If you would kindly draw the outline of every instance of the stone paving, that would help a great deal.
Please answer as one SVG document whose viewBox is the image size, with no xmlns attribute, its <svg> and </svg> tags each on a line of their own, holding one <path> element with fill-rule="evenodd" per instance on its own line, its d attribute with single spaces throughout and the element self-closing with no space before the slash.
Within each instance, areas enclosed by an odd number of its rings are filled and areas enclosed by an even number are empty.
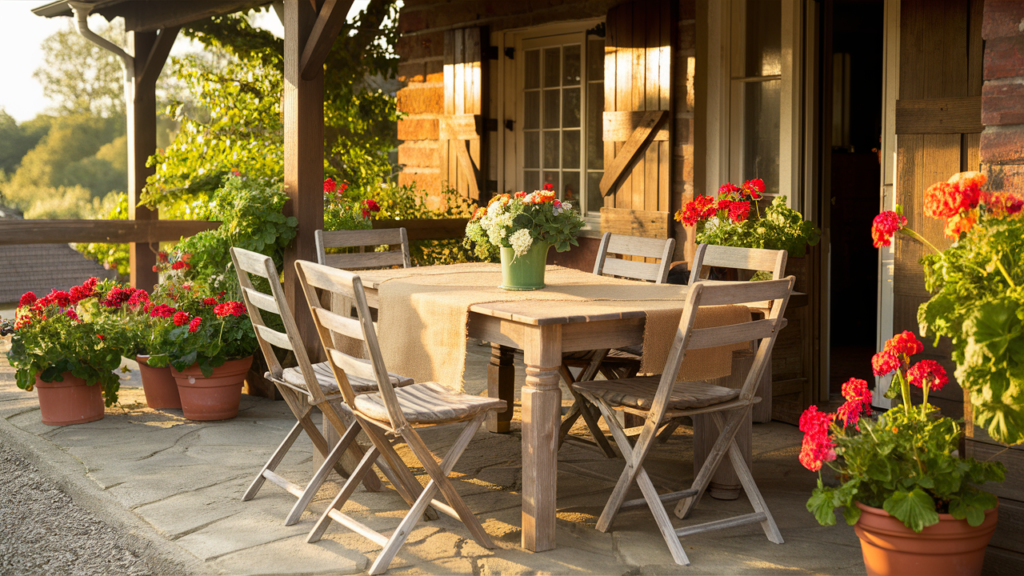
<svg viewBox="0 0 1024 576">
<path fill-rule="evenodd" d="M 287 528 L 282 521 L 295 499 L 268 482 L 253 501 L 242 503 L 241 494 L 295 421 L 284 403 L 244 396 L 238 419 L 200 424 L 183 419 L 180 410 L 149 410 L 135 378 L 125 383 L 120 405 L 108 409 L 104 420 L 79 426 L 51 427 L 40 423 L 36 395 L 16 389 L 11 369 L 0 359 L 0 435 L 34 452 L 77 489 L 75 499 L 95 500 L 157 553 L 168 556 L 168 563 L 198 574 L 341 574 L 365 572 L 380 547 L 334 523 L 320 542 L 306 545 L 305 536 L 340 486 L 335 475 L 296 525 Z M 817 478 L 797 463 L 801 435 L 793 426 L 777 423 L 755 425 L 753 472 L 787 542 L 781 546 L 768 542 L 758 524 L 688 537 L 683 543 L 693 565 L 675 566 L 646 508 L 621 513 L 607 534 L 593 528 L 623 464 L 582 446 L 566 444 L 559 454 L 557 549 L 535 554 L 520 549 L 521 512 L 520 432 L 518 410 L 511 435 L 479 432 L 453 473 L 456 487 L 498 546 L 494 551 L 479 547 L 460 523 L 447 517 L 419 524 L 392 564 L 388 574 L 864 574 L 858 541 L 848 525 L 821 528 L 803 506 Z M 684 426 L 667 443 L 656 445 L 647 466 L 659 490 L 680 490 L 692 476 L 691 437 Z M 359 489 L 344 511 L 385 534 L 397 526 L 407 509 L 394 491 L 371 493 Z M 302 435 L 278 470 L 286 477 L 307 480 L 314 469 L 312 444 Z M 678 526 L 749 512 L 747 500 L 719 501 L 705 497 L 690 520 L 672 520 Z M 467 391 L 483 393 L 489 347 L 470 346 L 467 362 Z M 461 428 L 446 427 L 423 434 L 435 454 L 443 454 Z M 415 461 L 406 450 L 398 450 L 410 462 Z M 425 483 L 423 469 L 412 468 Z"/>
</svg>

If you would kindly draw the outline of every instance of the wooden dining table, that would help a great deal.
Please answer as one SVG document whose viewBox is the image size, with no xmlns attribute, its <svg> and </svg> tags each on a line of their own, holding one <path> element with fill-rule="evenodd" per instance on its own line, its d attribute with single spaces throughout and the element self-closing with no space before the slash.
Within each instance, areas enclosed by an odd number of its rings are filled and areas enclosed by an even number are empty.
<svg viewBox="0 0 1024 576">
<path fill-rule="evenodd" d="M 526 377 L 521 396 L 522 447 L 522 547 L 536 552 L 555 549 L 557 456 L 562 404 L 559 369 L 564 353 L 642 345 L 649 301 L 599 300 L 572 302 L 570 314 L 565 301 L 524 300 L 475 304 L 469 307 L 468 336 L 491 344 L 492 352 L 488 373 L 488 391 L 490 396 L 507 400 L 508 410 L 491 418 L 487 425 L 491 432 L 509 432 L 514 409 L 514 379 L 513 350 L 523 351 Z M 369 306 L 379 309 L 378 288 L 391 275 L 369 270 L 360 273 Z M 683 308 L 688 286 L 679 286 L 679 310 Z"/>
</svg>

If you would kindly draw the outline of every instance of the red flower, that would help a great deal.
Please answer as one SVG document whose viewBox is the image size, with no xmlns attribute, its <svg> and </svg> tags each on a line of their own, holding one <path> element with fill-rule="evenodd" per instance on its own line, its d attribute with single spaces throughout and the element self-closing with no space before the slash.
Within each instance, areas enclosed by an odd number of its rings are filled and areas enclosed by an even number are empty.
<svg viewBox="0 0 1024 576">
<path fill-rule="evenodd" d="M 749 217 L 750 209 L 750 203 L 747 201 L 736 201 L 731 204 L 729 208 L 729 218 L 733 221 L 738 223 L 744 221 Z"/>
<path fill-rule="evenodd" d="M 1024 209 L 1024 196 L 1016 193 L 995 193 L 993 194 L 983 193 L 981 202 L 986 205 L 989 210 L 994 217 L 999 218 L 1011 217 L 1019 215 Z"/>
<path fill-rule="evenodd" d="M 370 210 L 372 212 L 377 212 L 381 209 L 378 203 L 374 200 L 370 199 L 367 199 L 362 202 L 366 209 Z"/>
<path fill-rule="evenodd" d="M 166 251 L 162 251 L 158 252 L 158 261 L 161 262 L 165 263 L 169 261 L 168 255 Z"/>
<path fill-rule="evenodd" d="M 941 390 L 948 381 L 946 370 L 936 361 L 932 360 L 922 360 L 917 363 L 907 371 L 908 382 L 923 389 L 927 384 L 928 390 L 933 391 Z"/>
<path fill-rule="evenodd" d="M 160 271 L 159 266 L 155 265 L 152 267 L 152 271 L 154 272 L 158 272 Z"/>
<path fill-rule="evenodd" d="M 947 220 L 946 225 L 944 229 L 944 233 L 947 238 L 954 239 L 958 239 L 961 232 L 967 232 L 973 227 L 976 222 L 976 217 L 974 212 L 968 212 L 964 214 L 959 214 Z"/>
<path fill-rule="evenodd" d="M 727 183 L 721 186 L 718 191 L 718 197 L 723 198 L 728 197 L 736 194 L 737 193 L 741 192 L 741 189 L 732 184 L 727 182 Z"/>
<path fill-rule="evenodd" d="M 81 322 L 81 320 L 77 314 L 74 309 L 70 309 L 65 312 L 65 316 L 66 316 L 72 320 L 75 321 Z"/>
<path fill-rule="evenodd" d="M 173 316 L 173 323 L 177 326 L 181 326 L 185 325 L 189 323 L 190 317 L 188 313 L 182 311 L 178 311 Z"/>
<path fill-rule="evenodd" d="M 329 194 L 334 193 L 337 189 L 337 185 L 336 181 L 332 178 L 328 178 L 324 180 L 324 193 Z"/>
<path fill-rule="evenodd" d="M 907 218 L 900 215 L 893 211 L 885 211 L 874 218 L 871 231 L 872 240 L 875 248 L 887 247 L 891 245 L 891 240 L 894 234 L 904 227 L 907 223 Z"/>
<path fill-rule="evenodd" d="M 177 311 L 176 309 L 165 304 L 161 304 L 154 307 L 150 312 L 150 316 L 156 318 L 170 318 L 175 315 Z"/>
<path fill-rule="evenodd" d="M 219 317 L 224 317 L 229 315 L 237 317 L 246 314 L 246 308 L 244 304 L 236 301 L 230 301 L 217 305 L 214 309 L 214 313 Z"/>
<path fill-rule="evenodd" d="M 834 417 L 830 414 L 819 412 L 816 406 L 812 405 L 802 413 L 799 422 L 799 429 L 805 434 L 802 443 L 799 459 L 802 465 L 812 471 L 818 471 L 824 462 L 835 460 L 834 443 L 828 434 L 830 425 Z"/>
<path fill-rule="evenodd" d="M 691 201 L 686 203 L 682 210 L 676 212 L 675 219 L 687 226 L 694 226 L 699 222 L 708 218 L 715 214 L 717 203 L 710 197 L 701 195 L 696 197 Z"/>
<path fill-rule="evenodd" d="M 765 185 L 762 179 L 756 178 L 745 182 L 742 189 L 742 194 L 749 195 L 752 199 L 757 200 L 761 198 L 765 189 Z"/>
<path fill-rule="evenodd" d="M 132 310 L 136 310 L 146 304 L 149 300 L 149 295 L 144 289 L 136 289 L 132 294 L 128 301 L 128 305 Z"/>
<path fill-rule="evenodd" d="M 188 332 L 193 333 L 197 332 L 200 326 L 201 322 L 201 317 L 195 317 L 190 321 Z"/>
<path fill-rule="evenodd" d="M 114 287 L 108 293 L 105 299 L 100 303 L 107 308 L 119 308 L 133 297 L 133 290 L 129 289 L 125 289 L 118 287 Z"/>
<path fill-rule="evenodd" d="M 102 341 L 104 341 L 106 338 L 106 336 L 101 334 L 97 334 L 97 338 Z"/>
<path fill-rule="evenodd" d="M 923 345 L 911 331 L 905 331 L 900 334 L 895 335 L 885 343 L 884 350 L 893 352 L 898 355 L 905 356 L 904 361 L 909 362 L 909 357 L 923 352 Z"/>
<path fill-rule="evenodd" d="M 211 298 L 206 298 L 203 300 L 203 304 L 207 306 L 215 306 L 219 303 L 218 302 L 216 298 L 209 297 Z"/>
<path fill-rule="evenodd" d="M 182 260 L 176 262 L 171 265 L 172 270 L 190 269 L 192 267 L 188 263 Z"/>
<path fill-rule="evenodd" d="M 19 307 L 31 306 L 36 303 L 38 299 L 33 292 L 30 291 L 23 294 L 19 302 Z"/>
<path fill-rule="evenodd" d="M 865 380 L 852 378 L 842 385 L 842 394 L 847 401 L 837 410 L 837 417 L 843 421 L 845 427 L 852 424 L 856 425 L 862 413 L 866 415 L 871 415 L 871 403 L 872 395 Z"/>
<path fill-rule="evenodd" d="M 554 185 L 550 183 L 545 183 L 543 187 L 544 191 L 553 191 L 554 189 Z"/>
<path fill-rule="evenodd" d="M 517 198 L 525 198 L 527 195 L 527 193 L 523 191 L 519 191 L 514 193 L 514 197 Z"/>
<path fill-rule="evenodd" d="M 896 354 L 889 350 L 885 350 L 875 354 L 872 358 L 873 375 L 878 376 L 884 376 L 892 373 L 899 369 L 901 365 L 900 359 Z"/>
<path fill-rule="evenodd" d="M 71 301 L 72 304 L 76 304 L 81 301 L 91 296 L 95 295 L 94 288 L 96 284 L 96 278 L 92 278 L 86 281 L 82 286 L 78 286 L 72 287 L 70 291 Z"/>
</svg>

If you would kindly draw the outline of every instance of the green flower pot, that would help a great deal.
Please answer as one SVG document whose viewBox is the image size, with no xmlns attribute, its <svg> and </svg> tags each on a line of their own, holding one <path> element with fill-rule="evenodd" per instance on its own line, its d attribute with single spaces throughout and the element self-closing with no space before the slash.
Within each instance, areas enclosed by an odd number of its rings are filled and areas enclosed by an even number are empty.
<svg viewBox="0 0 1024 576">
<path fill-rule="evenodd" d="M 543 289 L 545 285 L 544 280 L 547 254 L 551 244 L 535 241 L 527 253 L 516 258 L 513 248 L 501 247 L 500 251 L 502 268 L 502 284 L 500 288 L 511 291 L 526 291 Z"/>
</svg>

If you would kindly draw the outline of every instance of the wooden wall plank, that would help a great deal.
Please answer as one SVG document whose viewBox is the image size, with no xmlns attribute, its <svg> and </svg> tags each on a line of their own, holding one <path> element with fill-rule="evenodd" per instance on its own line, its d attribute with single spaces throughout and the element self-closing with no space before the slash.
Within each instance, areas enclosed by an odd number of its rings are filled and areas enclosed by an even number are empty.
<svg viewBox="0 0 1024 576">
<path fill-rule="evenodd" d="M 632 79 L 630 95 L 631 101 L 631 110 L 647 110 L 646 59 L 647 55 L 646 44 L 648 2 L 633 2 L 632 36 L 630 43 L 630 53 L 632 57 Z M 646 166 L 646 151 L 637 161 L 632 171 L 631 180 L 631 208 L 636 209 L 643 209 L 645 204 Z"/>
<path fill-rule="evenodd" d="M 671 213 L 666 211 L 648 211 L 606 207 L 601 209 L 601 231 L 631 236 L 665 239 L 669 238 L 671 220 Z"/>
<path fill-rule="evenodd" d="M 934 98 L 907 100 L 903 99 L 896 101 L 896 134 L 929 134 L 980 133 L 983 128 L 981 121 L 981 96 L 976 96 L 951 98 Z"/>
</svg>

